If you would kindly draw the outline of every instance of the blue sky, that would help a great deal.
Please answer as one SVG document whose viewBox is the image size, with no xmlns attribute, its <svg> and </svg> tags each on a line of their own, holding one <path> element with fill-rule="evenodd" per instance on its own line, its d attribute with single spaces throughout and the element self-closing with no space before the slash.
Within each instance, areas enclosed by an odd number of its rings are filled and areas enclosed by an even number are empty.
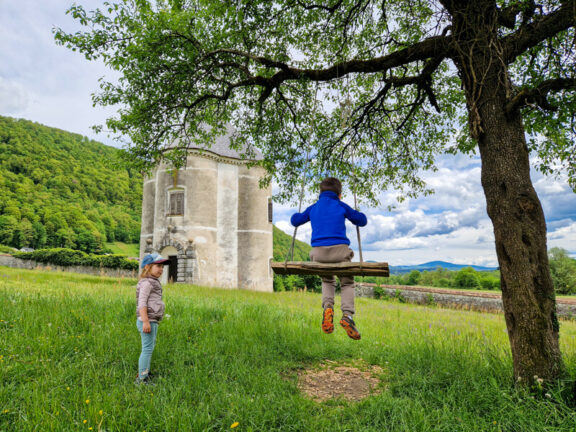
<svg viewBox="0 0 576 432">
<path fill-rule="evenodd" d="M 72 32 L 78 27 L 65 12 L 72 2 L 67 0 L 0 0 L 0 115 L 23 118 L 84 135 L 110 145 L 115 143 L 105 134 L 95 135 L 90 127 L 104 122 L 105 118 L 113 114 L 113 108 L 92 107 L 91 94 L 98 89 L 98 77 L 111 75 L 102 64 L 86 61 L 83 56 L 55 45 L 51 29 L 56 26 Z M 439 260 L 465 264 L 497 266 L 491 222 L 486 213 L 485 201 L 480 182 L 480 160 L 465 156 L 446 156 L 439 160 L 437 172 L 427 174 L 425 178 L 436 194 L 398 204 L 394 210 L 388 211 L 387 206 L 396 203 L 394 190 L 384 193 L 381 198 L 382 208 L 361 208 L 368 214 L 369 224 L 361 230 L 364 260 L 386 261 L 393 265 L 421 264 L 428 261 Z M 542 202 L 547 221 L 549 247 L 562 247 L 576 257 L 576 195 L 569 188 L 564 178 L 546 178 L 533 170 L 532 179 Z M 295 208 L 276 204 L 274 214 L 275 224 L 291 235 L 293 230 L 288 221 Z M 304 226 L 299 229 L 298 238 L 305 241 L 310 239 L 310 226 Z M 101 5 L 102 1 L 84 0 L 78 2 L 89 8 Z M 353 249 L 357 246 L 355 230 L 350 226 L 349 233 Z M 354 199 L 345 196 L 343 200 L 352 205 Z"/>
</svg>

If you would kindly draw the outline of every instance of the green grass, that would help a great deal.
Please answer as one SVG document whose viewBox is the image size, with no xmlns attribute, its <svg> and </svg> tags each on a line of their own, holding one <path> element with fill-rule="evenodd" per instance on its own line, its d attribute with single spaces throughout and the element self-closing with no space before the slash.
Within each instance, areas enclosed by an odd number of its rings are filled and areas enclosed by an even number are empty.
<svg viewBox="0 0 576 432">
<path fill-rule="evenodd" d="M 567 403 L 566 390 L 561 383 L 550 390 L 550 397 L 534 396 L 512 387 L 509 346 L 502 316 L 358 298 L 356 321 L 364 337 L 360 342 L 350 340 L 339 327 L 331 336 L 320 332 L 320 295 L 294 292 L 270 293 L 212 289 L 182 285 L 165 286 L 165 299 L 169 316 L 160 326 L 157 346 L 152 362 L 156 386 L 134 386 L 140 343 L 135 323 L 134 280 L 0 268 L 0 431 L 144 431 L 225 431 L 238 421 L 237 431 L 575 431 L 576 413 Z M 356 403 L 335 400 L 319 404 L 304 397 L 297 388 L 296 372 L 302 368 L 317 365 L 326 360 L 342 362 L 359 359 L 384 368 L 382 393 Z M 576 323 L 561 322 L 561 343 L 569 376 L 576 376 Z"/>
<path fill-rule="evenodd" d="M 131 244 L 120 242 L 112 242 L 110 243 L 106 243 L 105 246 L 110 249 L 112 253 L 117 254 L 124 255 L 128 257 L 139 257 L 139 244 Z"/>
</svg>

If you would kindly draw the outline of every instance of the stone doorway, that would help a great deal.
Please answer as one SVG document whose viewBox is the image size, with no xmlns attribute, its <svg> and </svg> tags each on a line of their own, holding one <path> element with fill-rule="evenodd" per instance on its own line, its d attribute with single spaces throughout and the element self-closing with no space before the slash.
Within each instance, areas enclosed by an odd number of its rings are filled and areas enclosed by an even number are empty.
<svg viewBox="0 0 576 432">
<path fill-rule="evenodd" d="M 178 279 L 178 259 L 177 255 L 171 255 L 167 257 L 169 260 L 167 272 L 168 273 L 167 278 L 168 283 L 172 283 L 179 282 Z"/>
<path fill-rule="evenodd" d="M 177 273 L 178 261 L 178 250 L 173 246 L 167 246 L 162 248 L 159 254 L 171 261 L 164 266 L 164 271 L 160 280 L 163 285 L 169 283 L 173 283 L 178 281 Z"/>
</svg>

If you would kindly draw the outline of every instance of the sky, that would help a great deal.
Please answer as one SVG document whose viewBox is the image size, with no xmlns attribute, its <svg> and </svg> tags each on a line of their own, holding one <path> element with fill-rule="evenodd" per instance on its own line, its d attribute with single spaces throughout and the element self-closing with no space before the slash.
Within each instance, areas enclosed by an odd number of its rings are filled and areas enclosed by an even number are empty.
<svg viewBox="0 0 576 432">
<path fill-rule="evenodd" d="M 114 115 L 114 107 L 92 107 L 91 94 L 98 91 L 98 78 L 114 76 L 101 63 L 86 61 L 82 55 L 55 44 L 52 29 L 57 26 L 71 32 L 78 30 L 78 25 L 65 12 L 73 2 L 69 0 L 0 0 L 0 115 L 31 120 L 49 126 L 81 134 L 109 145 L 117 145 L 106 133 L 95 134 L 90 126 L 103 124 L 106 118 Z M 398 204 L 395 200 L 396 193 L 392 191 L 381 194 L 381 208 L 360 208 L 368 217 L 368 225 L 360 229 L 363 260 L 385 261 L 393 265 L 415 265 L 438 260 L 461 264 L 497 266 L 492 225 L 486 213 L 486 204 L 480 182 L 480 159 L 459 155 L 439 158 L 437 172 L 425 174 L 425 181 L 437 192 L 433 195 L 411 200 Z M 564 178 L 547 178 L 533 170 L 532 179 L 542 203 L 547 222 L 548 236 L 548 247 L 561 247 L 576 258 L 576 194 L 572 192 Z M 288 234 L 294 234 L 288 219 L 298 208 L 275 204 L 274 223 Z M 310 241 L 310 225 L 299 227 L 297 238 L 306 242 Z M 347 232 L 358 257 L 356 231 L 351 225 Z M 100 6 L 103 2 L 96 0 L 80 0 L 76 2 L 88 8 Z M 352 205 L 353 198 L 345 195 L 342 200 Z M 395 204 L 395 208 L 390 212 L 387 207 Z M 309 197 L 306 206 L 315 198 Z"/>
</svg>

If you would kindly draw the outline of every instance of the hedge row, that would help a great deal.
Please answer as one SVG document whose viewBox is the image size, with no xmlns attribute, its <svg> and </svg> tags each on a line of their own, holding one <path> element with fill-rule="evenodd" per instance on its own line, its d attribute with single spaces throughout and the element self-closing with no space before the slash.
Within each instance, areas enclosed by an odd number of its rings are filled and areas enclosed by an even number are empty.
<svg viewBox="0 0 576 432">
<path fill-rule="evenodd" d="M 52 249 L 41 249 L 30 252 L 15 252 L 12 256 L 22 259 L 35 261 L 48 264 L 63 266 L 85 266 L 101 268 L 101 267 L 117 269 L 138 270 L 139 265 L 137 261 L 127 259 L 121 255 L 98 255 L 88 254 L 81 251 L 63 248 L 56 248 Z"/>
</svg>

